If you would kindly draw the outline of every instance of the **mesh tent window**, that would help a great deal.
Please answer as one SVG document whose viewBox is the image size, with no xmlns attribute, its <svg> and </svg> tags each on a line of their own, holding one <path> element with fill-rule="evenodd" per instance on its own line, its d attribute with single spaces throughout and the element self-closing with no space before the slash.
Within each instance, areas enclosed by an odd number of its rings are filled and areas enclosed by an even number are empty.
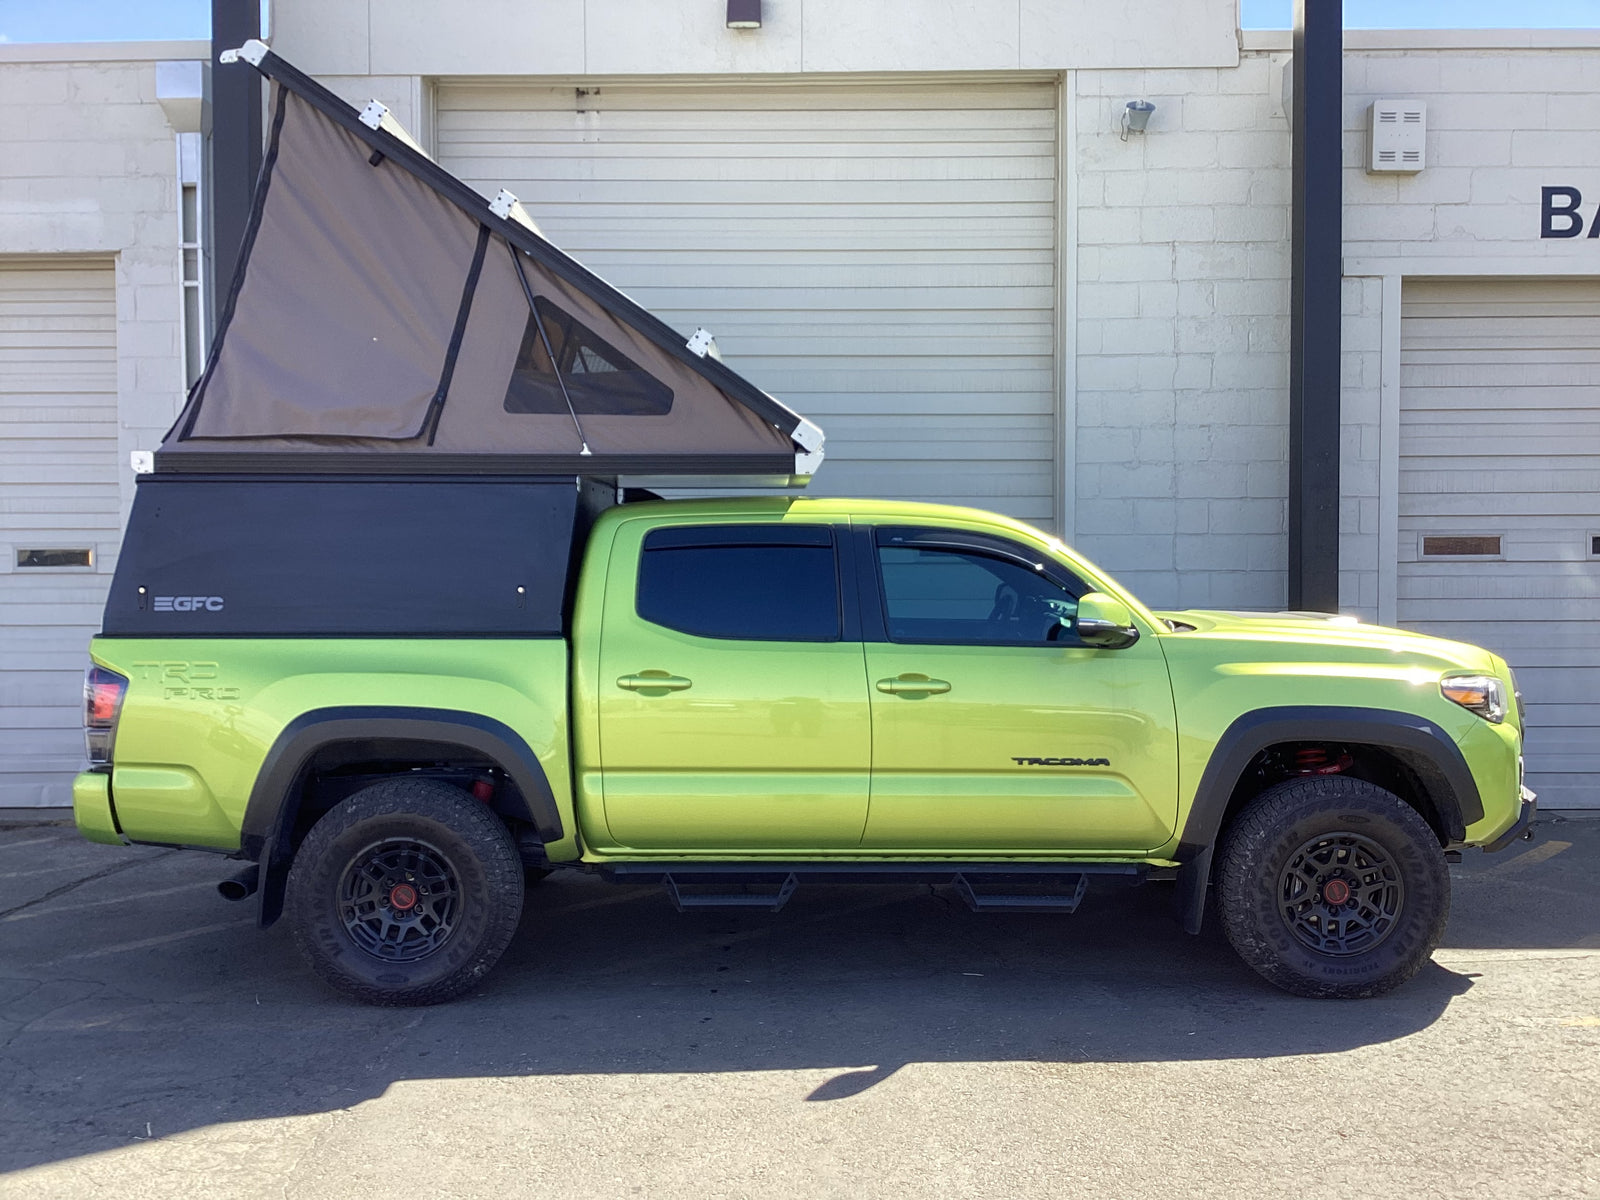
<svg viewBox="0 0 1600 1200">
<path fill-rule="evenodd" d="M 547 298 L 535 297 L 534 311 L 529 313 L 517 359 L 503 401 L 507 413 L 565 414 L 568 398 L 577 415 L 613 415 L 660 416 L 671 411 L 674 395 L 672 389 Z"/>
</svg>

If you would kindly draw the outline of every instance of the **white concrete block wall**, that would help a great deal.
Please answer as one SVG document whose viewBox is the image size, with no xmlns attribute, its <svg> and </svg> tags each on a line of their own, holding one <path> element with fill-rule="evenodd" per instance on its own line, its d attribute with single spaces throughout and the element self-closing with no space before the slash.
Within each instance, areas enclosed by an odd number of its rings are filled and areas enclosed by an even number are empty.
<svg viewBox="0 0 1600 1200">
<path fill-rule="evenodd" d="M 1393 563 L 1383 563 L 1381 483 L 1384 456 L 1398 451 L 1382 445 L 1384 322 L 1398 328 L 1398 313 L 1384 312 L 1382 275 L 1420 277 L 1441 274 L 1600 275 L 1600 240 L 1540 238 L 1541 187 L 1576 186 L 1583 192 L 1584 233 L 1600 208 L 1600 142 L 1590 135 L 1600 117 L 1600 46 L 1560 46 L 1560 34 L 1546 34 L 1524 50 L 1485 43 L 1481 50 L 1447 43 L 1474 39 L 1458 34 L 1435 35 L 1446 44 L 1427 46 L 1428 34 L 1412 49 L 1357 47 L 1346 50 L 1344 113 L 1344 250 L 1347 274 L 1343 299 L 1343 442 L 1341 528 L 1341 605 L 1372 620 L 1386 616 L 1379 599 L 1383 575 L 1393 580 Z M 1372 175 L 1365 171 L 1370 103 L 1381 98 L 1419 98 L 1427 104 L 1426 168 L 1416 175 Z"/>
<path fill-rule="evenodd" d="M 1288 124 L 1282 113 L 1272 53 L 1246 53 L 1237 68 L 1075 72 L 1076 165 L 1067 187 L 1078 203 L 1076 462 L 1071 483 L 1076 488 L 1076 545 L 1155 606 L 1275 607 L 1284 603 L 1287 503 Z M 1147 134 L 1120 138 L 1120 117 L 1128 100 L 1155 103 Z"/>
<path fill-rule="evenodd" d="M 205 56 L 209 49 L 202 43 L 125 44 L 100 47 L 0 46 L 0 251 L 0 255 L 70 254 L 104 256 L 115 260 L 120 462 L 127 463 L 130 450 L 154 448 L 174 418 L 183 398 L 176 136 L 156 97 L 156 61 Z M 121 477 L 124 510 L 132 502 L 133 478 L 126 470 Z"/>
<path fill-rule="evenodd" d="M 1591 135 L 1600 121 L 1600 53 L 1595 48 L 1543 48 L 1524 50 L 1366 50 L 1346 54 L 1344 120 L 1346 258 L 1399 257 L 1412 260 L 1470 255 L 1480 258 L 1548 259 L 1553 271 L 1566 271 L 1580 254 L 1600 243 L 1539 237 L 1540 188 L 1549 185 L 1577 185 L 1584 193 L 1583 215 L 1586 225 L 1600 201 L 1600 142 Z M 1420 98 L 1428 102 L 1427 168 L 1417 175 L 1368 175 L 1365 170 L 1369 106 L 1375 98 Z M 1600 254 L 1589 253 L 1589 268 L 1600 272 Z M 1409 273 L 1424 273 L 1420 260 Z"/>
<path fill-rule="evenodd" d="M 1340 580 L 1339 609 L 1371 621 L 1378 621 L 1379 551 L 1379 519 L 1381 464 L 1380 412 L 1383 343 L 1383 283 L 1377 277 L 1346 277 L 1341 291 L 1341 427 Z"/>
<path fill-rule="evenodd" d="M 443 5 L 431 0 L 273 0 L 273 46 L 313 75 L 511 75 L 769 74 L 806 72 L 1020 70 L 1115 67 L 1232 65 L 1238 57 L 1236 0 L 1190 0 L 1163 4 L 1156 19 L 1097 0 L 766 0 L 761 30 L 727 30 L 725 0 L 545 0 L 535 3 L 483 0 L 479 3 Z"/>
</svg>

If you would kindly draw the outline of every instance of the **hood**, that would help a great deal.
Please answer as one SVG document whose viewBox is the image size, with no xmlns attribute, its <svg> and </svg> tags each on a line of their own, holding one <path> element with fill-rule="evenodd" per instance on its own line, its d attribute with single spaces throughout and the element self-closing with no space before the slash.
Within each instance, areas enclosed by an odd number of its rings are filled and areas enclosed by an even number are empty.
<svg viewBox="0 0 1600 1200">
<path fill-rule="evenodd" d="M 1177 626 L 1177 638 L 1194 637 L 1267 641 L 1298 647 L 1308 657 L 1316 656 L 1318 649 L 1338 650 L 1340 658 L 1348 658 L 1351 652 L 1371 651 L 1387 660 L 1400 656 L 1421 657 L 1469 670 L 1503 673 L 1505 668 L 1490 651 L 1471 644 L 1400 629 L 1362 623 L 1356 617 L 1313 612 L 1251 612 L 1220 610 L 1157 611 L 1156 616 Z"/>
</svg>

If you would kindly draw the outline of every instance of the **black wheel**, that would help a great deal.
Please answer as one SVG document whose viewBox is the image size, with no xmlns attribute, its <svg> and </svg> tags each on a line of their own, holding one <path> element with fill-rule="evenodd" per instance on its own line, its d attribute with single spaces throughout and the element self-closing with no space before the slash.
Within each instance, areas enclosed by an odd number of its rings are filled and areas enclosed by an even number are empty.
<svg viewBox="0 0 1600 1200">
<path fill-rule="evenodd" d="M 315 971 L 328 983 L 364 1002 L 387 1005 L 423 1005 L 449 1000 L 471 988 L 498 961 L 515 932 L 523 902 L 523 875 L 517 852 L 503 823 L 481 803 L 459 789 L 433 780 L 400 778 L 373 785 L 347 798 L 318 821 L 299 848 L 287 881 L 286 906 L 297 946 Z"/>
<path fill-rule="evenodd" d="M 1438 839 L 1416 810 L 1385 789 L 1358 779 L 1334 776 L 1296 779 L 1267 789 L 1239 814 L 1224 834 L 1216 877 L 1217 905 L 1225 933 L 1239 956 L 1267 980 L 1294 994 L 1311 997 L 1362 998 L 1387 992 L 1415 975 L 1442 939 L 1450 901 L 1448 872 Z"/>
</svg>

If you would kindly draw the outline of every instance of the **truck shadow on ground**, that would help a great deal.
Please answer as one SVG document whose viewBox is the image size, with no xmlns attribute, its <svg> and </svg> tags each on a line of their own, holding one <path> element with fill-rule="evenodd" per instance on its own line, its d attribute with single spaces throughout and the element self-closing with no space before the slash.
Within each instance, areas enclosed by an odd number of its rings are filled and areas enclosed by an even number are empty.
<svg viewBox="0 0 1600 1200">
<path fill-rule="evenodd" d="M 412 1010 L 369 1009 L 336 997 L 308 974 L 283 927 L 258 933 L 245 910 L 216 900 L 217 859 L 166 854 L 0 920 L 0 1128 L 0 1170 L 16 1170 L 213 1124 L 344 1110 L 405 1081 L 484 1077 L 806 1071 L 771 1078 L 797 1102 L 847 1102 L 912 1062 L 1034 1062 L 1069 1077 L 1078 1064 L 1234 1059 L 1326 1054 L 1399 1040 L 1433 1025 L 1473 979 L 1433 962 L 1397 993 L 1365 1002 L 1312 1002 L 1278 993 L 1237 961 L 1214 926 L 1190 938 L 1171 921 L 1169 887 L 1097 885 L 1076 916 L 971 913 L 950 893 L 925 887 L 802 889 L 782 912 L 675 913 L 658 890 L 558 875 L 529 893 L 518 941 L 476 994 L 449 1006 Z M 1520 945 L 1494 928 L 1512 921 L 1539 945 L 1567 945 L 1600 914 L 1600 887 L 1583 880 L 1579 906 L 1538 893 L 1564 890 L 1512 872 L 1458 879 L 1454 945 Z M 1545 907 L 1569 914 L 1572 931 L 1540 915 Z M 1505 888 L 1530 907 L 1508 912 Z"/>
</svg>

